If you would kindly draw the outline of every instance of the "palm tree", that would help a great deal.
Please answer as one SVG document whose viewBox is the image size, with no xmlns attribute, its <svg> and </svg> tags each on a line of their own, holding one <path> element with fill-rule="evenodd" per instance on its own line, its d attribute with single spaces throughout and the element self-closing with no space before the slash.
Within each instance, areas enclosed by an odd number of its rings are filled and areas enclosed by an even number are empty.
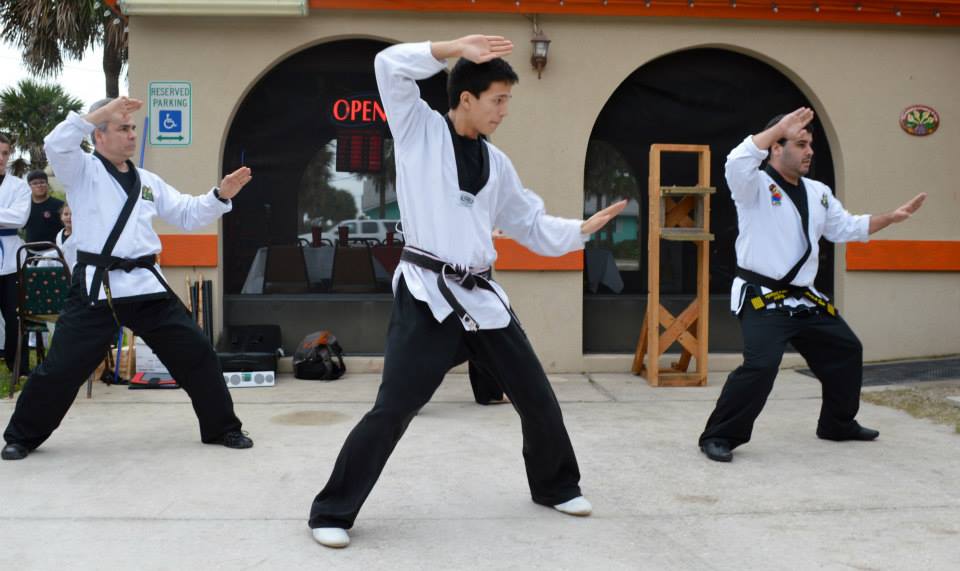
<svg viewBox="0 0 960 571">
<path fill-rule="evenodd" d="M 125 18 L 102 0 L 4 0 L 0 5 L 0 37 L 21 49 L 23 60 L 29 72 L 42 78 L 54 75 L 62 70 L 65 57 L 79 59 L 91 46 L 102 45 L 104 49 L 103 66 L 105 77 L 105 92 L 107 97 L 117 97 L 119 93 L 119 75 L 127 56 L 127 39 Z"/>
<path fill-rule="evenodd" d="M 393 141 L 392 139 L 384 138 L 382 140 L 383 146 L 382 165 L 381 172 L 362 174 L 359 178 L 373 181 L 379 197 L 379 207 L 378 217 L 382 219 L 386 218 L 386 190 L 392 186 L 395 186 L 396 176 L 396 170 Z"/>
<path fill-rule="evenodd" d="M 22 157 L 10 164 L 15 176 L 21 176 L 24 170 L 42 169 L 46 167 L 47 162 L 43 146 L 43 138 L 72 111 L 80 111 L 83 102 L 65 93 L 61 86 L 44 84 L 25 78 L 15 87 L 8 88 L 0 93 L 0 130 L 10 134 L 14 143 L 14 147 L 30 157 L 29 165 Z"/>
<path fill-rule="evenodd" d="M 305 169 L 298 192 L 298 212 L 307 213 L 307 220 L 298 221 L 301 231 L 309 232 L 318 218 L 324 220 L 321 226 L 324 231 L 332 227 L 325 222 L 329 221 L 334 225 L 342 220 L 353 218 L 357 215 L 356 201 L 349 192 L 334 187 L 331 183 L 333 176 L 332 165 L 334 161 L 332 146 L 328 144 L 317 150 Z"/>
<path fill-rule="evenodd" d="M 605 206 L 623 198 L 639 201 L 641 197 L 639 184 L 632 169 L 621 152 L 612 144 L 599 139 L 591 139 L 588 145 L 586 161 L 584 191 L 586 200 L 595 199 L 595 211 L 599 211 Z M 613 242 L 614 225 L 610 224 L 596 234 L 596 240 L 601 240 L 605 232 L 609 241 Z M 640 231 L 641 225 L 638 223 L 638 244 L 641 240 Z"/>
</svg>

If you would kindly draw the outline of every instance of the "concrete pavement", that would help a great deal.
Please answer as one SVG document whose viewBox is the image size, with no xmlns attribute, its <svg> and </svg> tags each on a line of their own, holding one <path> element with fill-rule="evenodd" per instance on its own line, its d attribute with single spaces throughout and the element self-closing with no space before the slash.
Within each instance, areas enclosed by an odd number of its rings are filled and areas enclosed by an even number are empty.
<svg viewBox="0 0 960 571">
<path fill-rule="evenodd" d="M 731 570 L 760 569 L 960 570 L 960 437 L 951 429 L 864 402 L 859 420 L 882 433 L 875 443 L 833 443 L 814 436 L 820 389 L 816 381 L 785 369 L 756 428 L 753 442 L 737 450 L 732 464 L 711 463 L 697 449 L 696 440 L 726 374 L 714 373 L 705 388 L 649 388 L 642 379 L 625 374 L 551 375 L 580 462 L 584 494 L 594 503 L 594 516 L 574 519 L 530 502 L 522 465 L 519 420 L 510 406 L 475 406 L 465 375 L 451 375 L 410 426 L 351 532 L 352 546 L 332 551 L 313 542 L 306 524 L 311 499 L 324 484 L 344 437 L 374 400 L 378 375 L 353 374 L 333 383 L 301 381 L 284 374 L 275 388 L 232 389 L 238 414 L 257 445 L 238 451 L 200 444 L 195 418 L 183 391 L 134 391 L 97 384 L 92 401 L 80 397 L 55 435 L 24 461 L 0 462 L 0 569 L 506 569 L 598 569 Z M 5 425 L 14 403 L 0 400 L 0 419 Z"/>
</svg>

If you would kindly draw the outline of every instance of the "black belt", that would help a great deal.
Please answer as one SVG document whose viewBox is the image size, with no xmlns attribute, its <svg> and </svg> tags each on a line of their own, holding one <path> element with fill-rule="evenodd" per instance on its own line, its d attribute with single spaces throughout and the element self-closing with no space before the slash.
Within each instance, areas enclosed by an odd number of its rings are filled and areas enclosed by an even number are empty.
<svg viewBox="0 0 960 571">
<path fill-rule="evenodd" d="M 153 254 L 132 258 L 122 258 L 110 255 L 97 254 L 85 251 L 77 251 L 77 263 L 96 267 L 102 270 L 103 277 L 102 281 L 108 304 L 119 326 L 119 320 L 115 312 L 110 284 L 110 272 L 117 270 L 128 273 L 138 268 L 148 269 L 155 276 L 168 293 L 175 296 L 173 291 L 156 269 L 157 256 Z M 90 304 L 95 304 L 97 300 L 93 299 Z"/>
<path fill-rule="evenodd" d="M 759 310 L 772 303 L 779 309 L 784 308 L 784 301 L 788 298 L 800 299 L 805 298 L 814 302 L 818 308 L 822 309 L 832 316 L 838 316 L 837 308 L 826 299 L 816 293 L 808 287 L 796 286 L 782 280 L 777 280 L 737 266 L 736 276 L 744 280 L 750 285 L 766 287 L 772 291 L 764 295 L 759 288 L 756 293 L 761 294 L 750 298 L 751 305 L 754 309 Z M 790 313 L 802 313 L 809 310 L 801 308 L 790 308 Z"/>
<path fill-rule="evenodd" d="M 490 268 L 473 269 L 450 263 L 424 250 L 410 246 L 405 246 L 401 254 L 401 261 L 407 262 L 418 267 L 437 273 L 437 285 L 440 292 L 459 319 L 469 331 L 475 332 L 479 330 L 479 325 L 476 321 L 459 302 L 447 283 L 448 278 L 466 289 L 471 290 L 478 287 L 494 293 L 515 320 L 516 316 L 508 305 L 504 302 L 490 282 L 491 276 Z"/>
</svg>

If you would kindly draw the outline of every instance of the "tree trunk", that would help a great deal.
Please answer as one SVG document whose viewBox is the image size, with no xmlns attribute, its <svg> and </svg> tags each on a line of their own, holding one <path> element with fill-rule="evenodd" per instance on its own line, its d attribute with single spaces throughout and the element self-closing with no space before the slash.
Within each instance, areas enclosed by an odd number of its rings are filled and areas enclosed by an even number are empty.
<svg viewBox="0 0 960 571">
<path fill-rule="evenodd" d="M 122 45 L 117 43 L 115 34 L 107 33 L 104 39 L 104 50 L 102 64 L 105 77 L 105 87 L 106 97 L 111 98 L 115 98 L 119 96 L 119 76 L 122 70 Z"/>
<path fill-rule="evenodd" d="M 37 146 L 31 145 L 29 149 L 30 161 L 30 170 L 41 170 L 45 169 L 48 163 L 46 155 L 43 146 Z"/>
</svg>

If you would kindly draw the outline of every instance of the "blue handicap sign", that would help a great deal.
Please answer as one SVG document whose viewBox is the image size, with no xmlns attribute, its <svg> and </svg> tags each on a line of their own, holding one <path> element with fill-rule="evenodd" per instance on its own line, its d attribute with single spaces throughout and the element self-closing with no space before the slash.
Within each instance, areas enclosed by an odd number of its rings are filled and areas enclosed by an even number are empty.
<svg viewBox="0 0 960 571">
<path fill-rule="evenodd" d="M 164 133 L 179 133 L 182 129 L 182 110 L 159 110 L 159 132 Z"/>
</svg>

